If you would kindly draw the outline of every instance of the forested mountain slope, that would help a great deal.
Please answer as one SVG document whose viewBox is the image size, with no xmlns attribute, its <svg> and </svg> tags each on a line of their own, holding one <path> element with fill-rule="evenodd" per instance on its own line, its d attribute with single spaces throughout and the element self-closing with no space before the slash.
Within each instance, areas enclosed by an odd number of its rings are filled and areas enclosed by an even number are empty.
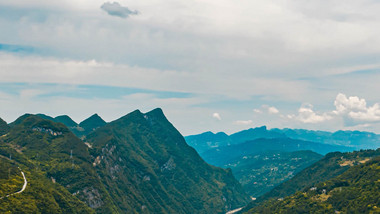
<svg viewBox="0 0 380 214">
<path fill-rule="evenodd" d="M 145 114 L 138 110 L 108 124 L 100 123 L 93 128 L 90 134 L 83 141 L 76 136 L 62 123 L 55 122 L 50 118 L 44 119 L 39 116 L 28 114 L 22 116 L 9 126 L 5 123 L 0 130 L 7 134 L 0 136 L 0 164 L 1 168 L 0 187 L 0 194 L 8 194 L 22 187 L 23 179 L 18 168 L 22 169 L 28 181 L 24 192 L 0 199 L 1 212 L 48 213 L 50 209 L 54 213 L 222 213 L 235 208 L 243 206 L 250 200 L 248 196 L 229 170 L 212 166 L 204 162 L 194 149 L 187 145 L 184 139 L 166 118 L 161 109 L 157 109 Z M 99 121 L 100 117 L 96 115 L 94 121 Z M 63 120 L 70 122 L 66 116 Z"/>
<path fill-rule="evenodd" d="M 231 171 L 211 166 L 204 162 L 193 148 L 187 145 L 184 139 L 180 134 L 164 116 L 161 109 L 156 109 L 143 115 L 140 111 L 135 111 L 98 129 L 87 137 L 86 141 L 93 147 L 92 154 L 96 158 L 94 164 L 101 178 L 115 201 L 123 212 L 133 211 L 140 213 L 145 211 L 150 213 L 220 213 L 244 205 L 249 199 L 240 185 L 233 176 Z"/>
<path fill-rule="evenodd" d="M 310 188 L 319 183 L 324 182 L 328 180 L 338 176 L 342 174 L 352 167 L 360 165 L 371 160 L 380 156 L 380 149 L 375 150 L 366 150 L 343 153 L 338 152 L 330 153 L 317 162 L 310 166 L 306 168 L 289 180 L 279 185 L 269 192 L 260 197 L 255 201 L 251 202 L 245 209 L 246 210 L 259 205 L 264 201 L 271 199 L 277 200 L 293 194 L 299 191 Z"/>
<path fill-rule="evenodd" d="M 380 157 L 378 156 L 362 164 L 356 165 L 350 168 L 342 174 L 326 181 L 319 183 L 280 200 L 274 199 L 265 202 L 247 211 L 246 213 L 380 213 Z"/>
</svg>

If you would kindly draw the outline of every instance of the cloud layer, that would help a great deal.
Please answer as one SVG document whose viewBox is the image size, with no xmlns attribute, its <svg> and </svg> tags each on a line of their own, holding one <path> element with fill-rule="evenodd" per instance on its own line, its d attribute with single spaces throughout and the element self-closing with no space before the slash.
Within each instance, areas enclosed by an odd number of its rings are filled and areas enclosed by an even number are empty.
<svg viewBox="0 0 380 214">
<path fill-rule="evenodd" d="M 289 127 L 334 130 L 355 127 L 365 130 L 380 132 L 379 118 L 380 84 L 380 39 L 379 16 L 380 2 L 373 0 L 322 1 L 318 0 L 302 1 L 235 1 L 225 0 L 215 1 L 155 0 L 120 2 L 106 2 L 102 0 L 70 0 L 62 1 L 24 0 L 0 1 L 0 28 L 6 30 L 0 34 L 0 106 L 2 116 L 21 114 L 43 103 L 58 103 L 58 99 L 65 100 L 72 106 L 78 101 L 84 109 L 98 100 L 108 104 L 103 113 L 109 117 L 124 114 L 126 110 L 120 109 L 115 104 L 128 108 L 163 107 L 183 133 L 195 133 L 207 130 L 233 132 L 243 127 L 233 121 L 243 120 L 247 126 Z M 74 89 L 73 94 L 82 94 L 83 90 L 92 91 L 90 98 L 74 96 L 61 91 L 67 86 Z M 104 94 L 118 94 L 120 88 L 137 90 L 118 97 Z M 103 92 L 87 86 L 109 87 L 111 92 Z M 211 116 L 216 112 L 223 116 L 221 121 Z M 26 84 L 20 93 L 18 83 Z M 186 97 L 173 96 L 177 93 L 190 95 Z M 35 96 L 42 91 L 54 92 Z M 50 109 L 60 108 L 58 104 Z M 80 115 L 72 109 L 72 114 Z M 131 103 L 127 98 L 136 102 Z"/>
</svg>

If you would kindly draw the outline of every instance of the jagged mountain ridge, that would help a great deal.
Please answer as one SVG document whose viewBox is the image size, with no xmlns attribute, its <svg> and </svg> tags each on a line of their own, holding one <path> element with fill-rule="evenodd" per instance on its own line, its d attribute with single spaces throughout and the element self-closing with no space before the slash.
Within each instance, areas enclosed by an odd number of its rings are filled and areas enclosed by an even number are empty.
<svg viewBox="0 0 380 214">
<path fill-rule="evenodd" d="M 221 169 L 207 164 L 201 159 L 194 149 L 188 146 L 181 135 L 167 120 L 159 108 L 146 114 L 136 111 L 93 131 L 83 142 L 76 136 L 63 124 L 54 122 L 49 118 L 44 120 L 39 116 L 27 114 L 22 116 L 11 124 L 11 129 L 6 136 L 2 136 L 0 140 L 0 154 L 11 158 L 19 163 L 27 163 L 30 170 L 40 170 L 37 176 L 43 176 L 48 188 L 54 182 L 68 193 L 72 200 L 80 199 L 87 204 L 87 208 L 82 205 L 82 209 L 92 209 L 99 213 L 191 213 L 220 213 L 246 204 L 249 199 L 240 185 L 233 176 L 230 170 Z M 24 199 L 15 197 L 15 204 L 23 203 Z M 14 207 L 8 205 L 3 208 L 11 211 Z M 39 191 L 37 187 L 28 189 L 35 195 L 34 189 Z M 36 204 L 38 200 L 34 198 L 31 203 Z M 73 210 L 69 213 L 83 212 L 78 210 Z M 63 207 L 55 209 L 65 212 Z M 62 204 L 57 206 L 66 206 Z"/>
<path fill-rule="evenodd" d="M 247 141 L 250 141 L 261 138 L 290 138 L 300 140 L 309 141 L 326 144 L 352 147 L 352 150 L 359 149 L 377 149 L 380 145 L 380 135 L 371 132 L 351 131 L 338 131 L 334 132 L 318 131 L 299 129 L 276 129 L 278 128 L 271 129 L 267 129 L 265 125 L 261 127 L 252 128 L 228 135 L 223 132 L 219 132 L 215 134 L 211 132 L 206 132 L 201 134 L 186 136 L 185 138 L 188 144 L 196 149 L 201 154 L 207 150 L 219 147 L 243 143 Z"/>
<path fill-rule="evenodd" d="M 206 164 L 200 157 L 195 150 L 187 145 L 184 139 L 166 118 L 160 109 L 156 109 L 143 115 L 140 111 L 135 111 L 96 130 L 86 137 L 86 141 L 92 145 L 97 160 L 96 165 L 98 172 L 106 182 L 107 188 L 113 190 L 111 194 L 123 212 L 130 210 L 140 213 L 149 210 L 155 213 L 220 213 L 242 205 L 249 200 L 239 183 L 235 180 L 230 170 L 226 170 Z M 135 203 L 126 203 L 132 198 L 136 198 Z"/>
<path fill-rule="evenodd" d="M 106 122 L 97 114 L 96 113 L 92 115 L 78 124 L 72 119 L 69 116 L 65 115 L 61 115 L 56 117 L 52 117 L 41 113 L 36 115 L 39 116 L 39 117 L 56 122 L 62 123 L 66 126 L 77 136 L 81 138 L 85 137 L 88 134 L 100 127 L 101 127 L 108 123 Z M 24 115 L 19 118 L 14 122 L 10 124 L 13 125 L 17 124 L 30 114 L 26 114 Z"/>
</svg>

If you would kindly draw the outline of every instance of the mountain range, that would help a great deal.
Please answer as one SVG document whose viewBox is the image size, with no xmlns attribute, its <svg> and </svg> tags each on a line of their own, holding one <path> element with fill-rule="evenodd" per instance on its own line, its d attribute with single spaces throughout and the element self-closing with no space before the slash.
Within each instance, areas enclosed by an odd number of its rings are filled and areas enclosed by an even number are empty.
<svg viewBox="0 0 380 214">
<path fill-rule="evenodd" d="M 204 162 L 194 149 L 187 145 L 183 137 L 166 118 L 160 108 L 144 114 L 137 110 L 119 119 L 109 123 L 97 123 L 98 119 L 96 115 L 88 120 L 87 124 L 83 122 L 77 126 L 89 131 L 89 135 L 77 137 L 64 123 L 70 122 L 67 117 L 49 118 L 39 115 L 25 114 L 9 125 L 2 123 L 2 130 L 3 134 L 0 138 L 0 164 L 3 173 L 10 169 L 9 176 L 0 177 L 0 193 L 5 194 L 16 190 L 22 181 L 18 167 L 22 170 L 28 182 L 24 192 L 0 199 L 0 212 L 44 213 L 49 210 L 54 213 L 220 213 L 239 207 L 244 206 L 250 199 L 241 186 L 232 174 L 231 170 L 215 167 Z M 29 204 L 26 206 L 13 206 L 16 204 Z"/>
<path fill-rule="evenodd" d="M 194 148 L 201 154 L 208 150 L 224 146 L 239 144 L 261 138 L 271 139 L 272 138 L 288 138 L 325 144 L 349 147 L 353 150 L 362 149 L 375 149 L 379 147 L 380 135 L 371 132 L 351 131 L 340 131 L 332 132 L 318 131 L 299 129 L 270 129 L 268 130 L 266 126 L 261 126 L 263 127 L 252 128 L 229 135 L 223 132 L 220 132 L 215 134 L 211 132 L 206 132 L 201 134 L 186 136 L 185 138 L 187 143 Z"/>
<path fill-rule="evenodd" d="M 380 212 L 379 159 L 380 149 L 353 151 L 359 148 L 368 148 L 379 147 L 378 135 L 372 133 L 352 131 L 325 132 L 304 130 L 255 128 L 228 135 L 222 132 L 216 134 L 209 132 L 184 138 L 167 119 L 161 109 L 155 109 L 147 113 L 143 113 L 137 110 L 109 123 L 105 122 L 99 115 L 95 114 L 78 124 L 65 114 L 54 118 L 43 114 L 24 114 L 9 125 L 0 118 L 0 213 L 223 213 L 236 209 L 244 213 L 372 213 Z"/>
</svg>

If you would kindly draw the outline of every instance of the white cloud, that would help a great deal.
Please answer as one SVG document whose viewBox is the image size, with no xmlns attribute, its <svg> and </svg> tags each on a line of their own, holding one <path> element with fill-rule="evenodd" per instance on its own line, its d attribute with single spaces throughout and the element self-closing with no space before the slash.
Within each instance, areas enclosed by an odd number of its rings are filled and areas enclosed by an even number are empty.
<svg viewBox="0 0 380 214">
<path fill-rule="evenodd" d="M 253 111 L 256 113 L 260 114 L 264 112 L 270 114 L 278 114 L 279 112 L 279 110 L 275 107 L 274 106 L 262 105 L 260 109 L 254 109 Z"/>
<path fill-rule="evenodd" d="M 304 123 L 318 123 L 323 122 L 327 120 L 331 120 L 332 118 L 333 117 L 326 113 L 318 114 L 313 111 L 313 106 L 310 104 L 306 104 L 302 106 L 301 106 L 298 111 L 298 116 L 297 114 L 296 119 Z M 291 119 L 291 116 L 290 117 Z"/>
<path fill-rule="evenodd" d="M 117 16 L 123 18 L 127 18 L 131 15 L 136 15 L 140 12 L 131 10 L 127 7 L 125 7 L 121 6 L 118 2 L 109 3 L 111 2 L 106 2 L 101 6 L 101 10 L 102 9 L 112 16 Z"/>
<path fill-rule="evenodd" d="M 334 104 L 336 108 L 336 112 L 335 110 L 334 113 L 339 114 L 346 113 L 352 111 L 364 111 L 367 109 L 366 104 L 367 106 L 365 99 L 360 99 L 359 97 L 355 96 L 351 96 L 347 98 L 345 94 L 339 93 L 336 97 Z"/>
<path fill-rule="evenodd" d="M 280 111 L 276 108 L 272 106 L 273 107 L 269 107 L 268 109 L 268 113 L 271 114 L 278 114 L 279 112 Z"/>
<path fill-rule="evenodd" d="M 173 0 L 119 1 L 122 5 L 107 3 L 114 8 L 115 15 L 125 16 L 135 9 L 143 12 L 127 21 L 109 16 L 99 8 L 106 0 L 67 0 L 63 1 L 23 0 L 1 1 L 0 28 L 6 30 L 0 34 L 1 43 L 34 47 L 36 51 L 29 56 L 8 56 L 0 53 L 0 84 L 10 82 L 75 84 L 84 84 L 141 88 L 151 90 L 187 92 L 202 96 L 202 102 L 215 103 L 206 111 L 193 111 L 204 114 L 189 118 L 195 120 L 209 117 L 215 109 L 223 108 L 223 120 L 227 124 L 224 129 L 229 129 L 227 122 L 252 113 L 251 106 L 259 106 L 264 103 L 274 103 L 283 115 L 295 115 L 282 126 L 306 125 L 295 119 L 299 113 L 290 112 L 298 107 L 299 103 L 307 102 L 322 107 L 333 100 L 339 90 L 365 98 L 371 105 L 364 109 L 349 110 L 351 105 L 339 103 L 339 114 L 330 115 L 332 109 L 322 109 L 334 119 L 343 117 L 360 122 L 370 121 L 374 130 L 380 131 L 378 120 L 378 107 L 374 104 L 380 100 L 379 72 L 370 75 L 350 74 L 354 71 L 379 70 L 380 31 L 378 27 L 380 18 L 380 2 L 371 0 L 366 1 L 348 0 L 344 2 L 336 0 L 328 1 L 311 0 L 307 1 L 247 1 L 213 0 L 195 1 Z M 262 123 L 276 123 L 272 119 L 281 113 L 268 115 L 268 110 L 259 108 L 254 115 Z M 321 121 L 325 114 L 307 108 L 303 113 L 305 121 Z M 229 103 L 243 100 L 249 104 L 235 111 L 234 116 L 228 117 Z M 330 77 L 336 74 L 347 74 L 347 76 Z M 334 123 L 328 129 L 337 129 Z M 125 10 L 124 4 L 133 9 Z M 203 129 L 211 129 L 202 124 Z M 261 111 L 266 114 L 256 114 Z"/>
<path fill-rule="evenodd" d="M 238 125 L 249 125 L 253 123 L 253 121 L 251 120 L 238 120 L 233 122 L 235 123 L 233 124 Z"/>
<path fill-rule="evenodd" d="M 336 108 L 336 109 L 333 113 L 347 117 L 348 117 L 354 120 L 359 121 L 373 122 L 380 121 L 380 107 L 379 103 L 376 103 L 372 106 L 367 107 L 367 103 L 365 99 L 354 96 L 347 97 L 345 94 L 339 93 L 336 98 L 334 104 Z"/>
<path fill-rule="evenodd" d="M 263 112 L 259 109 L 254 109 L 253 111 L 256 113 L 261 114 Z"/>
<path fill-rule="evenodd" d="M 220 121 L 223 119 L 221 118 L 220 114 L 215 112 L 216 113 L 213 113 L 212 117 Z"/>
</svg>

